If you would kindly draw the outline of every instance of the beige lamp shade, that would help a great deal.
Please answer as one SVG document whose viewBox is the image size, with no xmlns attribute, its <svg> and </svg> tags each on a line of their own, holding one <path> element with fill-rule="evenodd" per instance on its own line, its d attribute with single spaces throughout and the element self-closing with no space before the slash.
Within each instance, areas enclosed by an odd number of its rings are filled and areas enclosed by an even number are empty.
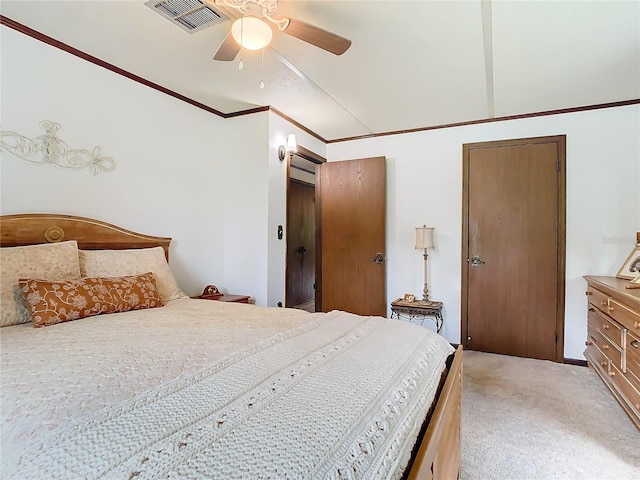
<svg viewBox="0 0 640 480">
<path fill-rule="evenodd" d="M 416 240 L 415 249 L 434 249 L 434 228 L 423 225 L 423 227 L 416 227 Z"/>
</svg>

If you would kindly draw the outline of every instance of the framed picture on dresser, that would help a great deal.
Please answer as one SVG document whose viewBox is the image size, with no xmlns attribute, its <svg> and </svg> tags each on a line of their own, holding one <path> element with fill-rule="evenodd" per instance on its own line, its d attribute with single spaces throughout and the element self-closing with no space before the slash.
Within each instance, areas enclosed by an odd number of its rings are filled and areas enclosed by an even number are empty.
<svg viewBox="0 0 640 480">
<path fill-rule="evenodd" d="M 616 275 L 617 278 L 630 280 L 634 279 L 640 275 L 640 243 L 637 243 L 629 256 Z"/>
</svg>

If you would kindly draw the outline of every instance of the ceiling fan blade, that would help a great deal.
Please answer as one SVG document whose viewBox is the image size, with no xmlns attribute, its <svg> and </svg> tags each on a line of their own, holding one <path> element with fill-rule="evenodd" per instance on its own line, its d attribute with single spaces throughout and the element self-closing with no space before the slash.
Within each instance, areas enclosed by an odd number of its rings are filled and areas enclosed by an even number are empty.
<svg viewBox="0 0 640 480">
<path fill-rule="evenodd" d="M 295 19 L 289 19 L 289 24 L 282 32 L 337 55 L 343 54 L 351 45 L 352 41 L 338 35 L 317 27 Z"/>
<path fill-rule="evenodd" d="M 233 61 L 239 52 L 241 47 L 233 38 L 230 31 L 220 46 L 213 59 L 220 61 Z"/>
</svg>

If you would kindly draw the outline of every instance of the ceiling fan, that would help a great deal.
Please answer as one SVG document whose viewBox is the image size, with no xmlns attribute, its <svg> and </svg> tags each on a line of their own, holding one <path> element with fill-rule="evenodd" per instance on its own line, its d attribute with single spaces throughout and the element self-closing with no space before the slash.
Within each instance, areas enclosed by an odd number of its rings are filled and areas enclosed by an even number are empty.
<svg viewBox="0 0 640 480">
<path fill-rule="evenodd" d="M 230 13 L 240 12 L 232 16 L 236 18 L 229 32 L 220 46 L 213 59 L 220 61 L 233 61 L 242 48 L 253 50 L 258 50 L 265 47 L 270 43 L 273 32 L 269 23 L 276 25 L 279 31 L 299 39 L 336 55 L 341 55 L 350 47 L 351 41 L 334 33 L 292 18 L 284 17 L 274 18 L 277 7 L 277 0 L 214 0 L 217 7 L 231 7 Z"/>
</svg>

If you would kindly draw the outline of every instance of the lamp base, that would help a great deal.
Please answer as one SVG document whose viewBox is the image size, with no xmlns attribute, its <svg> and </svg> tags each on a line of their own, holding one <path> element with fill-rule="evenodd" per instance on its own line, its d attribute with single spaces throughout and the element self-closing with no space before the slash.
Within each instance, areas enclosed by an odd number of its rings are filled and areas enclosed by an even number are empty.
<svg viewBox="0 0 640 480">
<path fill-rule="evenodd" d="M 429 291 L 428 284 L 425 280 L 423 291 L 423 296 L 422 298 L 423 302 L 430 302 L 429 297 Z"/>
<path fill-rule="evenodd" d="M 429 298 L 428 277 L 428 251 L 425 247 L 423 256 L 424 260 L 424 281 L 423 296 L 422 301 L 425 302 L 430 302 Z"/>
</svg>

